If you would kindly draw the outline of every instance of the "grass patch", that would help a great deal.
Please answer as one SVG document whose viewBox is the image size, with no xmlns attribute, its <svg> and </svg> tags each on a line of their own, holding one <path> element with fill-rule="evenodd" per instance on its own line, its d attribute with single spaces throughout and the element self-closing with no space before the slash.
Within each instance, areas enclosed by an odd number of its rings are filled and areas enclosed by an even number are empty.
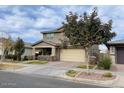
<svg viewBox="0 0 124 93">
<path fill-rule="evenodd" d="M 27 64 L 45 64 L 49 62 L 47 61 L 29 61 L 31 62 L 27 62 Z"/>
<path fill-rule="evenodd" d="M 22 66 L 10 63 L 0 63 L 0 70 L 13 69 L 19 69 L 24 67 Z"/>
<path fill-rule="evenodd" d="M 104 73 L 103 76 L 106 77 L 112 77 L 113 76 L 111 72 L 106 72 L 108 73 Z"/>
<path fill-rule="evenodd" d="M 68 70 L 66 73 L 66 75 L 71 77 L 75 77 L 75 76 L 77 73 L 77 71 L 73 70 Z"/>
<path fill-rule="evenodd" d="M 77 68 L 87 69 L 87 66 L 85 65 L 81 65 L 77 66 Z M 89 65 L 89 69 L 93 69 L 95 67 L 93 65 Z"/>
</svg>

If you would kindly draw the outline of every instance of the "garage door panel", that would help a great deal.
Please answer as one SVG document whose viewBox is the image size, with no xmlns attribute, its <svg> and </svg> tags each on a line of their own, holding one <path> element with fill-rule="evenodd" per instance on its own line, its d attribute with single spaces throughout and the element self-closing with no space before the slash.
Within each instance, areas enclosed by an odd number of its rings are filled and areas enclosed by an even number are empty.
<svg viewBox="0 0 124 93">
<path fill-rule="evenodd" d="M 117 50 L 117 63 L 120 64 L 124 64 L 124 47 L 118 47 Z"/>
<path fill-rule="evenodd" d="M 60 61 L 65 61 L 78 62 L 84 62 L 85 58 L 85 54 L 84 56 L 85 53 L 83 49 L 61 49 L 60 56 Z"/>
</svg>

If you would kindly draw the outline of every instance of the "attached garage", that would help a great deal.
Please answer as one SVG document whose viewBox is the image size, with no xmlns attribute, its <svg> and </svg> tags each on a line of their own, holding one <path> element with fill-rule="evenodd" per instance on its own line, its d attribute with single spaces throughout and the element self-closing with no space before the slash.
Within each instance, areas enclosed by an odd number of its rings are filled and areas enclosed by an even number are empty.
<svg viewBox="0 0 124 93">
<path fill-rule="evenodd" d="M 60 61 L 73 62 L 85 62 L 85 51 L 82 49 L 61 49 L 60 56 Z"/>
<path fill-rule="evenodd" d="M 124 40 L 119 40 L 115 41 L 111 41 L 107 43 L 107 48 L 108 46 L 110 56 L 112 60 L 113 64 L 124 64 Z"/>
<path fill-rule="evenodd" d="M 117 63 L 120 64 L 124 64 L 124 47 L 119 47 L 115 48 L 117 49 Z"/>
</svg>

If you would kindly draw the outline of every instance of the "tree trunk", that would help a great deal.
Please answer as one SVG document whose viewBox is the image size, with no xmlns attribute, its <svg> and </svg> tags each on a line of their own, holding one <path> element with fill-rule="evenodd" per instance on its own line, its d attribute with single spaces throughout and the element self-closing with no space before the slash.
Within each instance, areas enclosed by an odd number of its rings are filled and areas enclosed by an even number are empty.
<svg viewBox="0 0 124 93">
<path fill-rule="evenodd" d="M 4 48 L 2 56 L 0 57 L 2 57 L 2 61 L 5 61 L 6 52 L 6 48 L 5 50 Z"/>
<path fill-rule="evenodd" d="M 85 49 L 85 60 L 87 67 L 87 74 L 89 74 L 89 48 L 87 46 Z"/>
<path fill-rule="evenodd" d="M 19 55 L 17 55 L 17 61 L 21 61 L 21 56 Z"/>
</svg>

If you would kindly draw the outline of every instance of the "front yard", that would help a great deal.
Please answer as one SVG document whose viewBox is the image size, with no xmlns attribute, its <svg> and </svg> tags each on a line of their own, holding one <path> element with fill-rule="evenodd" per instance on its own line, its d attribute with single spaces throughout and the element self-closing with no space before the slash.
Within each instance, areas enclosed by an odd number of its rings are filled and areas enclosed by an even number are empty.
<svg viewBox="0 0 124 93">
<path fill-rule="evenodd" d="M 88 67 L 85 65 L 81 65 L 77 66 L 77 68 L 86 69 Z M 92 69 L 96 66 L 93 65 L 89 65 L 89 69 Z"/>
<path fill-rule="evenodd" d="M 92 71 L 92 68 L 94 68 L 93 64 L 92 67 L 90 64 L 90 71 L 89 69 L 90 73 L 88 74 L 86 73 L 87 69 L 86 71 L 86 65 L 81 63 L 73 63 L 69 62 L 71 63 L 63 62 L 49 62 L 49 63 L 46 61 L 30 60 L 31 61 L 16 63 L 1 63 L 0 65 L 0 69 L 3 70 L 12 70 L 16 71 L 17 69 L 17 73 L 19 71 L 21 73 L 26 73 L 24 72 L 31 74 L 35 73 L 33 74 L 46 75 L 51 76 L 62 77 L 66 79 L 78 80 L 79 79 L 84 79 L 83 81 L 91 80 L 95 81 L 96 80 L 98 82 L 110 81 L 114 81 L 117 77 L 114 73 L 110 73 L 108 69 L 107 71 L 101 70 L 101 71 L 97 69 Z M 66 70 L 69 69 L 71 70 Z M 23 68 L 24 66 L 24 70 Z"/>
<path fill-rule="evenodd" d="M 37 60 L 33 60 L 25 63 L 28 64 L 47 64 L 49 62 L 47 61 L 41 61 Z"/>
<path fill-rule="evenodd" d="M 25 67 L 20 65 L 19 65 L 15 63 L 0 63 L 0 70 L 6 70 L 19 69 Z"/>
<path fill-rule="evenodd" d="M 91 72 L 87 73 L 86 71 L 80 71 L 72 70 L 68 70 L 65 74 L 70 77 L 75 78 L 85 79 L 94 80 L 102 81 L 113 80 L 117 77 L 110 72 L 101 73 Z"/>
<path fill-rule="evenodd" d="M 49 62 L 47 61 L 43 61 L 35 60 L 32 60 L 28 61 L 12 61 L 0 62 L 0 70 L 9 70 L 16 69 L 20 69 L 27 66 L 28 64 L 35 64 L 33 65 L 38 64 L 36 65 L 40 64 L 38 65 L 47 64 Z M 25 65 L 26 63 L 27 65 Z"/>
</svg>

